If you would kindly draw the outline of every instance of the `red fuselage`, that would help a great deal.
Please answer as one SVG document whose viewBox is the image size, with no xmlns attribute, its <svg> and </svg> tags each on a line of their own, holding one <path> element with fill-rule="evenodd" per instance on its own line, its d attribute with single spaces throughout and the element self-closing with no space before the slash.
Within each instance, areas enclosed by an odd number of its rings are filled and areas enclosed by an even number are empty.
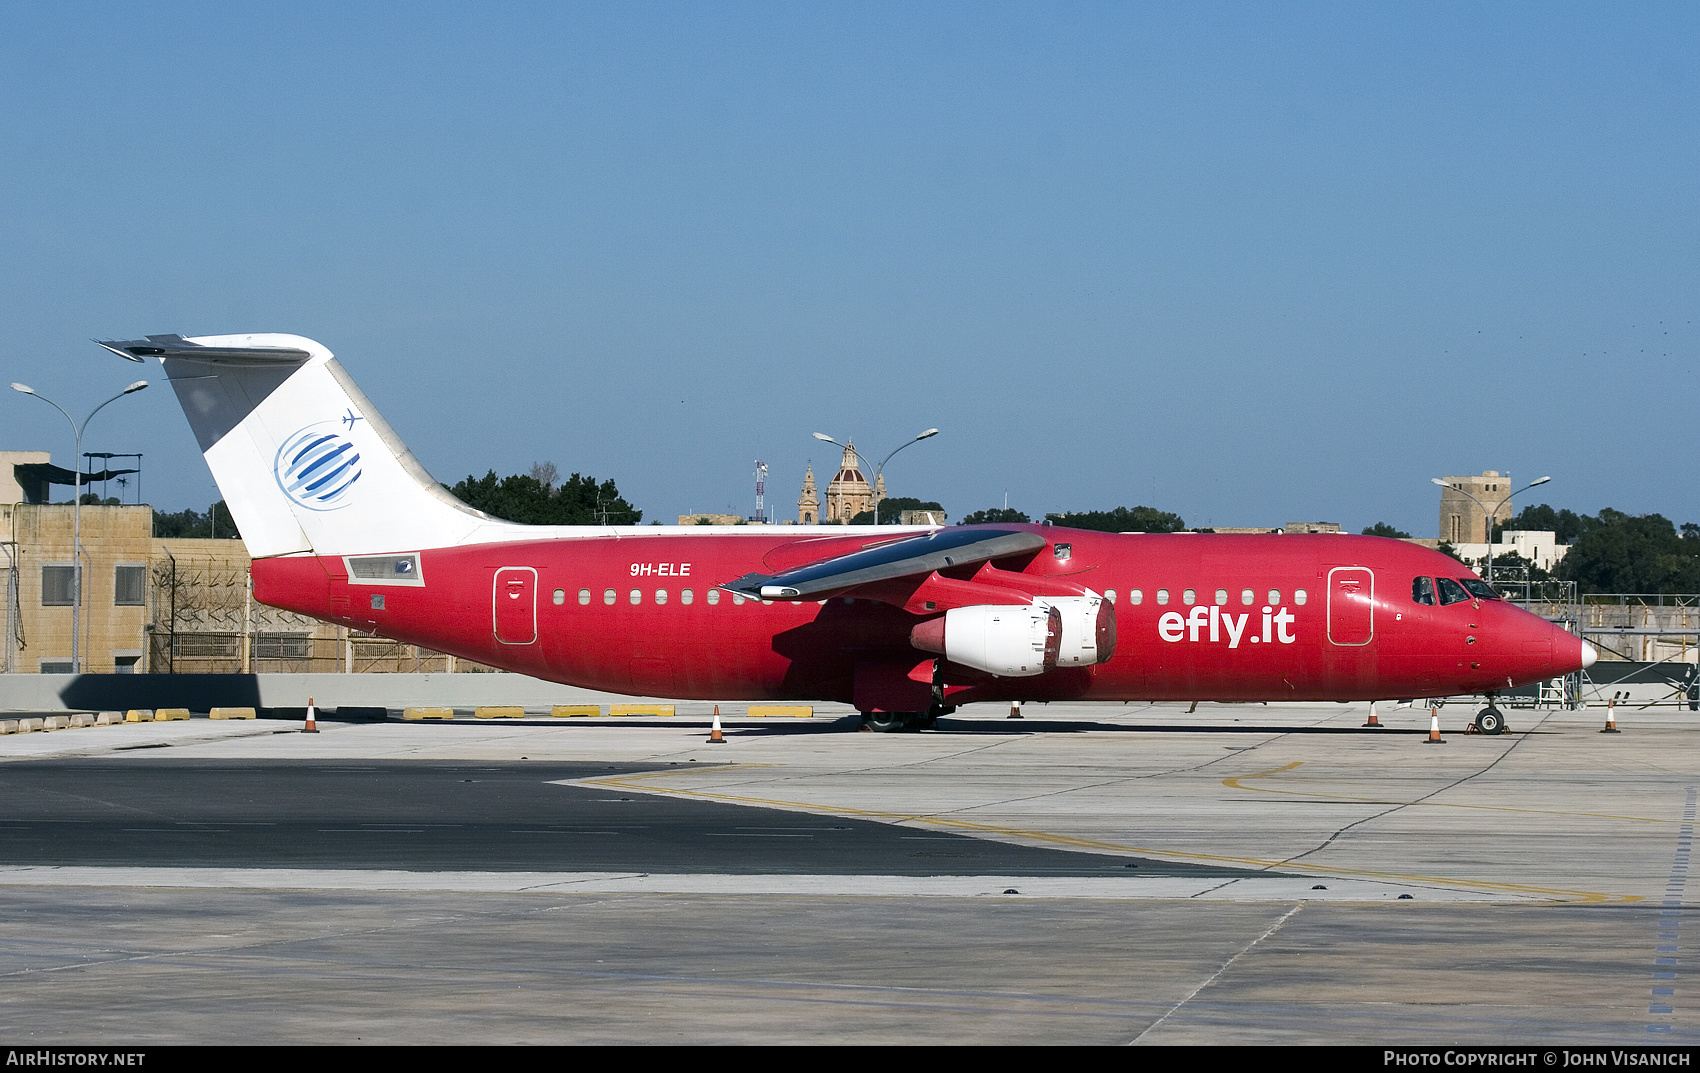
<svg viewBox="0 0 1700 1073">
<path fill-rule="evenodd" d="M 255 561 L 255 596 L 265 603 L 536 677 L 610 692 L 709 700 L 825 700 L 855 703 L 862 710 L 921 709 L 930 695 L 955 705 L 978 700 L 1361 700 L 1485 693 L 1554 677 L 1582 667 L 1582 642 L 1541 618 L 1497 599 L 1417 602 L 1415 579 L 1476 579 L 1453 559 L 1404 541 L 1337 535 L 1109 534 L 1040 526 L 999 526 L 1043 534 L 1047 547 L 990 569 L 969 567 L 816 600 L 755 600 L 715 588 L 751 571 L 788 569 L 892 538 L 764 527 L 746 533 L 627 535 L 509 542 L 416 551 L 421 585 L 364 584 L 340 558 L 297 556 Z M 913 627 L 952 606 L 974 601 L 973 586 L 993 572 L 1002 591 L 1114 593 L 1114 652 L 1105 663 L 1003 679 L 934 658 L 911 644 Z"/>
</svg>

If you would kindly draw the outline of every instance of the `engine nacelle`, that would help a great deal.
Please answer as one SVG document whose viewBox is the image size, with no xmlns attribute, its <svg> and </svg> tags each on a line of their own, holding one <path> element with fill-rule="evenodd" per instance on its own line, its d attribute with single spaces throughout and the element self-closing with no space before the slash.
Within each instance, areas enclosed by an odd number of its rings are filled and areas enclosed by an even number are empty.
<svg viewBox="0 0 1700 1073">
<path fill-rule="evenodd" d="M 1049 605 L 1061 612 L 1063 633 L 1056 664 L 1062 667 L 1077 667 L 1107 662 L 1114 653 L 1116 641 L 1116 625 L 1113 604 L 1098 594 L 1078 597 L 1039 597 L 1036 602 Z"/>
<path fill-rule="evenodd" d="M 912 628 L 911 641 L 915 648 L 944 655 L 949 661 L 1002 677 L 1036 676 L 1056 667 L 1064 634 L 1064 612 L 1046 604 L 1036 603 L 1028 605 L 979 605 L 950 609 L 942 616 L 921 623 Z"/>
</svg>

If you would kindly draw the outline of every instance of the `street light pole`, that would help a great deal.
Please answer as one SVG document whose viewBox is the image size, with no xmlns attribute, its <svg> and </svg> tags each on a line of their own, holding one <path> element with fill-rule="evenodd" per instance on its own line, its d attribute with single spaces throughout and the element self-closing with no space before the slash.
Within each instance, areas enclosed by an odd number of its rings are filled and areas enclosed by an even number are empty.
<svg viewBox="0 0 1700 1073">
<path fill-rule="evenodd" d="M 1441 478 L 1431 478 L 1431 482 L 1444 488 L 1450 488 L 1475 502 L 1486 514 L 1486 531 L 1487 557 L 1486 581 L 1491 585 L 1493 580 L 1493 551 L 1492 530 L 1497 510 L 1510 502 L 1511 498 L 1530 488 L 1547 483 L 1551 480 L 1551 476 L 1544 476 L 1506 496 L 1490 509 L 1477 498 L 1461 488 L 1457 488 Z"/>
<path fill-rule="evenodd" d="M 82 612 L 82 559 L 80 545 L 80 512 L 82 464 L 81 441 L 88 424 L 101 409 L 120 398 L 149 387 L 149 381 L 142 380 L 133 383 L 92 410 L 80 426 L 64 408 L 26 385 L 14 382 L 10 385 L 13 390 L 33 396 L 51 405 L 65 416 L 73 429 L 75 445 L 73 457 L 74 473 L 73 527 L 73 610 L 72 633 L 72 674 L 81 674 L 80 647 L 80 620 Z"/>
<path fill-rule="evenodd" d="M 876 479 L 873 486 L 874 494 L 874 523 L 877 527 L 880 523 L 879 507 L 882 500 L 880 485 L 884 467 L 896 453 L 915 443 L 939 434 L 940 429 L 931 428 L 918 434 L 889 453 L 879 464 L 876 470 Z M 861 457 L 854 447 L 842 444 L 826 434 L 817 432 L 813 434 L 813 438 L 834 444 L 854 454 L 860 469 Z"/>
<path fill-rule="evenodd" d="M 17 541 L 0 541 L 0 546 L 6 547 L 8 554 L 8 564 L 7 581 L 5 589 L 6 611 L 6 626 L 4 672 L 8 674 L 14 672 L 14 662 L 13 647 L 16 637 L 15 609 L 17 601 Z"/>
</svg>

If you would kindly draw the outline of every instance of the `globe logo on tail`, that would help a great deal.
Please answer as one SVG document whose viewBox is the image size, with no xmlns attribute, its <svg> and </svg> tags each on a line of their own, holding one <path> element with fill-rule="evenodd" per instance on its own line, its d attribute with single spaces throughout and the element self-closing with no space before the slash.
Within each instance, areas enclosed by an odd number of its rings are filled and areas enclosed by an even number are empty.
<svg viewBox="0 0 1700 1073">
<path fill-rule="evenodd" d="M 337 422 L 326 421 L 307 426 L 288 437 L 278 451 L 274 464 L 274 472 L 280 488 L 294 502 L 310 510 L 329 511 L 348 505 L 348 493 L 361 476 L 360 455 L 354 444 L 339 431 Z"/>
</svg>

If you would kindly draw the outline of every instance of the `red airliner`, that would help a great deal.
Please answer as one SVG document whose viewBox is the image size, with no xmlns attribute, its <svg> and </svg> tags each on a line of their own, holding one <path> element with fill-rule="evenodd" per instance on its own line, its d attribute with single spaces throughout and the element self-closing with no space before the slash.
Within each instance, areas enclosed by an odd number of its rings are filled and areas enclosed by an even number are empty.
<svg viewBox="0 0 1700 1073">
<path fill-rule="evenodd" d="M 1484 694 L 1490 701 L 1477 723 L 1492 733 L 1504 728 L 1495 693 L 1592 666 L 1597 653 L 1577 637 L 1509 603 L 1452 558 L 1399 540 L 1339 535 L 1110 534 L 1023 523 L 935 528 L 814 526 L 524 526 L 491 518 L 454 499 L 424 470 L 324 346 L 294 335 L 187 337 L 172 335 L 100 344 L 127 359 L 160 359 L 253 558 L 254 596 L 264 603 L 538 678 L 622 694 L 728 701 L 820 700 L 853 703 L 878 730 L 928 725 L 939 715 L 969 702 L 1072 700 L 1354 701 Z"/>
</svg>

